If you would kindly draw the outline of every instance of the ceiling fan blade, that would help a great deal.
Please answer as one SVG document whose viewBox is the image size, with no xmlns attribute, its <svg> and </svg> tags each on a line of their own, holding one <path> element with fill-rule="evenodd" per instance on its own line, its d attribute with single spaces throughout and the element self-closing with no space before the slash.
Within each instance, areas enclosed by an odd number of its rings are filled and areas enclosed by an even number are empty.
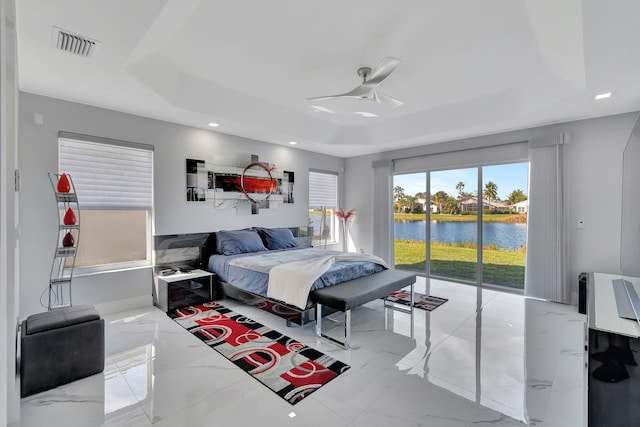
<svg viewBox="0 0 640 427">
<path fill-rule="evenodd" d="M 319 101 L 336 98 L 342 97 L 342 95 L 334 95 L 330 96 L 326 96 L 314 97 L 306 98 L 307 100 L 312 101 Z"/>
<path fill-rule="evenodd" d="M 327 96 L 307 98 L 307 100 L 312 100 L 316 101 L 337 98 L 349 98 L 370 100 L 389 107 L 394 108 L 401 106 L 403 102 L 382 93 L 375 92 L 376 87 L 393 72 L 401 61 L 399 59 L 391 57 L 384 57 L 372 72 L 367 75 L 369 69 L 365 67 L 358 70 L 359 74 L 367 79 L 361 85 L 346 93 L 342 94 Z"/>
<path fill-rule="evenodd" d="M 357 99 L 368 98 L 372 97 L 372 89 L 364 86 L 365 85 L 360 85 L 351 91 L 343 94 L 334 95 L 317 97 L 307 98 L 307 100 L 322 100 L 334 98 L 353 98 Z"/>
<path fill-rule="evenodd" d="M 399 59 L 391 57 L 384 57 L 367 78 L 366 82 L 363 85 L 376 87 L 378 85 L 392 73 L 401 61 Z"/>
<path fill-rule="evenodd" d="M 389 96 L 381 92 L 373 91 L 373 100 L 378 103 L 385 105 L 391 108 L 395 108 L 400 106 L 404 104 L 403 102 L 399 100 Z"/>
</svg>

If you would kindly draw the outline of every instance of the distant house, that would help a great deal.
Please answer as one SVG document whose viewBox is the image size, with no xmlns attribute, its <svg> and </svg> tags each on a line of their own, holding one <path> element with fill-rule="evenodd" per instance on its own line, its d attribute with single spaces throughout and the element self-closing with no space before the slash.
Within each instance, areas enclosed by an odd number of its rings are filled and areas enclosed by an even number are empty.
<svg viewBox="0 0 640 427">
<path fill-rule="evenodd" d="M 416 203 L 420 204 L 422 207 L 422 211 L 425 212 L 426 212 L 427 207 L 427 203 L 426 199 L 421 197 L 417 197 L 416 199 Z"/>
<path fill-rule="evenodd" d="M 425 198 L 419 197 L 417 198 L 416 199 L 416 203 L 420 204 L 422 207 L 422 211 L 425 212 L 429 209 L 430 209 L 431 213 L 438 213 L 438 206 L 430 203 Z"/>
<path fill-rule="evenodd" d="M 528 213 L 528 200 L 524 200 L 526 201 L 519 202 L 515 204 L 511 205 L 511 208 L 512 212 L 519 213 Z"/>
<path fill-rule="evenodd" d="M 502 202 L 498 202 L 490 200 L 483 198 L 482 201 L 484 209 L 489 209 L 500 212 L 509 212 L 512 207 Z M 461 201 L 458 204 L 460 212 L 478 212 L 478 197 L 471 197 L 471 198 Z"/>
</svg>

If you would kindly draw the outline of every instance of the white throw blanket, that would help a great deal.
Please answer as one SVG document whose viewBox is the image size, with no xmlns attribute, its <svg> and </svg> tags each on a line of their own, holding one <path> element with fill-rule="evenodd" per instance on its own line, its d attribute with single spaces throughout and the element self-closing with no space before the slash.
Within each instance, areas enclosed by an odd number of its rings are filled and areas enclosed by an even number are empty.
<svg viewBox="0 0 640 427">
<path fill-rule="evenodd" d="M 273 298 L 286 302 L 302 309 L 306 308 L 308 297 L 313 283 L 329 269 L 335 262 L 356 261 L 370 261 L 388 268 L 384 260 L 374 255 L 367 254 L 345 253 L 336 253 L 338 254 L 327 255 L 311 259 L 287 263 L 278 265 L 271 268 L 269 274 L 269 282 L 267 296 Z"/>
<path fill-rule="evenodd" d="M 334 264 L 335 260 L 334 256 L 329 255 L 318 258 L 284 264 L 272 268 L 269 274 L 269 280 L 267 296 L 273 298 L 292 304 L 302 309 L 306 308 L 307 300 L 312 284 Z"/>
</svg>

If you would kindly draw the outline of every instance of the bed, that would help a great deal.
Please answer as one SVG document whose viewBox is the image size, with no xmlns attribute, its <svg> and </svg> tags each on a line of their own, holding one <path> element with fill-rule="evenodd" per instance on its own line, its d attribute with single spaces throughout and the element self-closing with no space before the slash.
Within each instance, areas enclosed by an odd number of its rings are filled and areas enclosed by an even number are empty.
<svg viewBox="0 0 640 427">
<path fill-rule="evenodd" d="M 331 286 L 338 286 L 356 279 L 379 273 L 389 268 L 382 259 L 371 255 L 322 250 L 310 246 L 293 234 L 290 228 L 252 228 L 241 230 L 224 230 L 210 234 L 202 249 L 202 265 L 218 276 L 218 281 L 225 295 L 268 311 L 286 319 L 288 325 L 304 323 L 315 320 L 315 303 L 307 296 L 315 290 Z M 300 287 L 306 289 L 295 293 L 295 298 L 290 299 L 286 288 L 298 280 L 296 274 L 302 275 L 304 283 Z"/>
</svg>

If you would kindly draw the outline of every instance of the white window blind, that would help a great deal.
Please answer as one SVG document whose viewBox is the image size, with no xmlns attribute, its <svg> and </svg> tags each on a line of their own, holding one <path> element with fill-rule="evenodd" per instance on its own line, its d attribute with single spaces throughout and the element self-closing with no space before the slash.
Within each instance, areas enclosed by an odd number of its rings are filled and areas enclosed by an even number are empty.
<svg viewBox="0 0 640 427">
<path fill-rule="evenodd" d="M 310 171 L 309 174 L 309 207 L 338 207 L 338 175 L 333 173 Z"/>
<path fill-rule="evenodd" d="M 141 144 L 125 143 L 109 143 L 59 137 L 59 172 L 70 174 L 77 191 L 79 202 L 82 209 L 151 210 L 153 201 L 153 147 Z"/>
<path fill-rule="evenodd" d="M 528 142 L 517 142 L 493 146 L 462 150 L 411 157 L 394 160 L 393 167 L 394 173 L 408 173 L 439 170 L 454 169 L 459 169 L 488 164 L 496 164 L 511 163 L 521 161 L 528 161 Z"/>
</svg>

